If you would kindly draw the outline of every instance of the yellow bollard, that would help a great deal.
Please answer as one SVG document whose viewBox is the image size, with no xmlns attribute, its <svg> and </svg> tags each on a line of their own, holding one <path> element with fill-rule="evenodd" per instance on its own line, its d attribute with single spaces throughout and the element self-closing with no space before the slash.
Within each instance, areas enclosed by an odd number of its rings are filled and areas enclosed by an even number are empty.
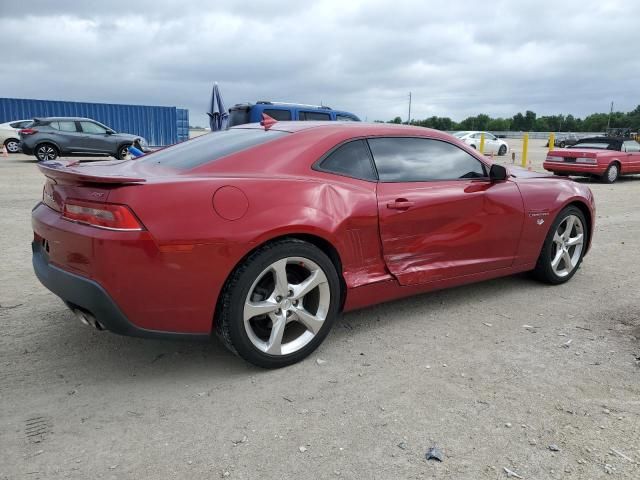
<svg viewBox="0 0 640 480">
<path fill-rule="evenodd" d="M 523 147 L 521 165 L 523 167 L 527 167 L 527 161 L 528 145 L 529 135 L 530 134 L 526 133 L 523 136 Z"/>
<path fill-rule="evenodd" d="M 555 145 L 555 135 L 552 131 L 549 136 L 549 140 L 548 149 L 550 151 L 554 149 Z"/>
<path fill-rule="evenodd" d="M 482 132 L 480 141 L 479 152 L 482 154 L 484 154 L 485 138 L 485 134 L 483 133 Z"/>
</svg>

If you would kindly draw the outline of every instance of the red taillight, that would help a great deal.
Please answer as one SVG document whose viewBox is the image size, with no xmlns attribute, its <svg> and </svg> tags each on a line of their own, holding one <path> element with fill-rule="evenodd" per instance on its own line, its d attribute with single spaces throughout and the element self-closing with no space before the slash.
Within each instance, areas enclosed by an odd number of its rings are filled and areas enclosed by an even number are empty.
<svg viewBox="0 0 640 480">
<path fill-rule="evenodd" d="M 70 199 L 65 202 L 63 212 L 63 218 L 68 220 L 85 224 L 101 228 L 126 231 L 139 231 L 144 228 L 133 212 L 125 205 L 91 202 Z"/>
<path fill-rule="evenodd" d="M 38 133 L 38 130 L 30 128 L 27 128 L 19 130 L 19 133 L 25 135 L 30 135 Z"/>
</svg>

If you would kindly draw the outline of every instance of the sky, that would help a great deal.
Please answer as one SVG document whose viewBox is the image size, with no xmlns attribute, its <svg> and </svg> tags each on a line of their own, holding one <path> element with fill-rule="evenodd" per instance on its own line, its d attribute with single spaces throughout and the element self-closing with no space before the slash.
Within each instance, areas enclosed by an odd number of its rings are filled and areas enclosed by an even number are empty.
<svg viewBox="0 0 640 480">
<path fill-rule="evenodd" d="M 191 125 L 204 125 L 213 82 L 217 81 L 227 107 L 240 102 L 265 100 L 320 104 L 355 113 L 368 121 L 408 117 L 408 92 L 412 93 L 411 118 L 421 119 L 435 115 L 461 120 L 471 115 L 511 116 L 527 109 L 543 114 L 571 113 L 578 116 L 608 111 L 613 100 L 616 110 L 628 111 L 640 104 L 640 2 L 635 0 L 487 1 L 272 0 L 268 1 L 69 0 L 30 0 L 26 2 L 0 0 L 0 43 L 3 47 L 0 71 L 0 97 L 8 97 L 177 106 L 190 109 Z"/>
</svg>

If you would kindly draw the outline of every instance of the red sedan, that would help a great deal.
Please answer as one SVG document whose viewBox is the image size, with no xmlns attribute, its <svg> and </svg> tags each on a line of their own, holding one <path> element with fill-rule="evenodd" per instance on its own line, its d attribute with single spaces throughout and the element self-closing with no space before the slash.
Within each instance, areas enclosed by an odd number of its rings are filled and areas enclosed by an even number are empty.
<svg viewBox="0 0 640 480">
<path fill-rule="evenodd" d="M 414 294 L 527 271 L 550 284 L 564 283 L 574 275 L 589 247 L 595 218 L 593 197 L 588 187 L 569 180 L 522 171 L 509 172 L 446 133 L 417 127 L 351 123 L 280 122 L 271 126 L 247 125 L 199 137 L 135 160 L 77 164 L 49 162 L 38 165 L 46 177 L 42 201 L 33 209 L 33 264 L 39 280 L 69 306 L 83 322 L 121 334 L 146 337 L 209 338 L 214 331 L 233 352 L 261 367 L 281 367 L 308 356 L 326 336 L 340 311 L 346 311 Z"/>
<path fill-rule="evenodd" d="M 573 175 L 578 176 L 593 176 L 598 177 L 605 183 L 614 183 L 621 175 L 640 174 L 640 144 L 636 141 L 631 139 L 602 137 L 591 137 L 579 140 L 575 145 L 568 149 L 554 150 L 549 152 L 543 165 L 545 169 L 561 176 Z"/>
</svg>

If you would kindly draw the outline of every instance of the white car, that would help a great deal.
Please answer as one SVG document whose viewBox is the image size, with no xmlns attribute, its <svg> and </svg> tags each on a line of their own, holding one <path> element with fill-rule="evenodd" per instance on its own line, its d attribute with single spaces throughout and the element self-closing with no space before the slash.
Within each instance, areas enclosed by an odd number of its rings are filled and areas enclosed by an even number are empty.
<svg viewBox="0 0 640 480">
<path fill-rule="evenodd" d="M 34 121 L 32 120 L 17 120 L 0 124 L 0 144 L 4 145 L 8 153 L 17 153 L 20 149 L 20 141 L 19 130 L 25 128 Z"/>
<path fill-rule="evenodd" d="M 489 132 L 475 131 L 461 131 L 452 134 L 457 138 L 473 148 L 478 150 L 480 147 L 481 135 L 484 134 L 485 138 L 483 154 L 505 155 L 509 150 L 509 145 L 503 140 L 498 138 Z"/>
</svg>

